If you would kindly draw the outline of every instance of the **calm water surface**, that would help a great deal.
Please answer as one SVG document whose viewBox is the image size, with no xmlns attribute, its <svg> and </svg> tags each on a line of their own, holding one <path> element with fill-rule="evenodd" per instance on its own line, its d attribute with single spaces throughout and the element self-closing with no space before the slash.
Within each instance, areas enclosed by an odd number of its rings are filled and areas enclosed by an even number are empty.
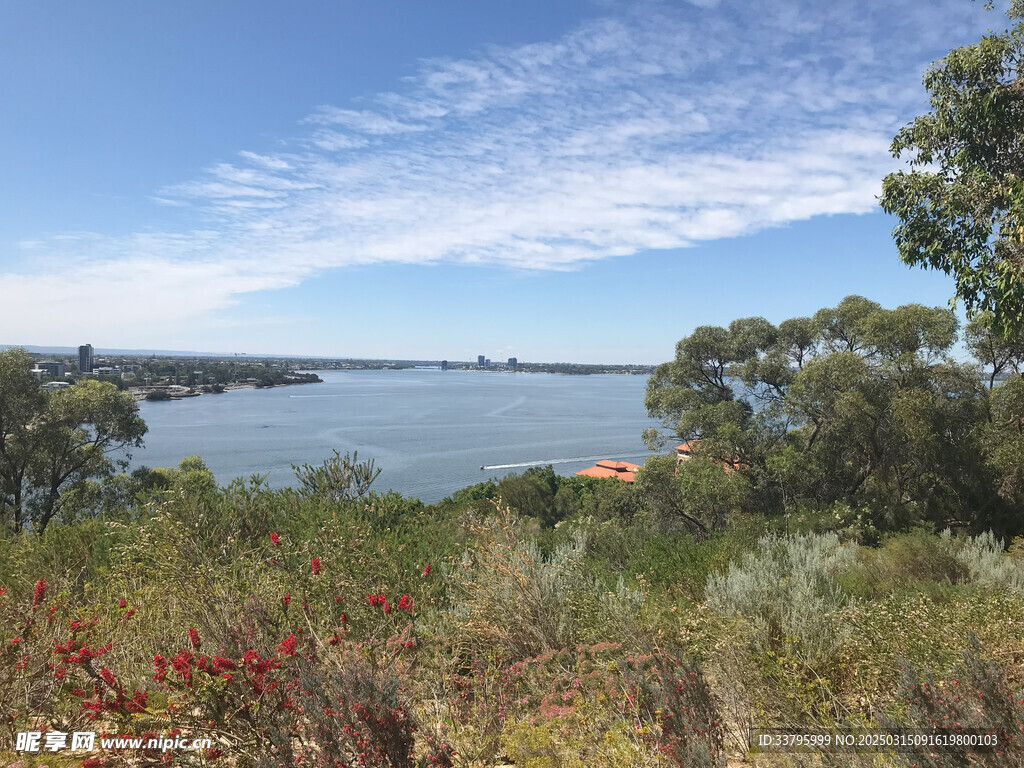
<svg viewBox="0 0 1024 768">
<path fill-rule="evenodd" d="M 240 476 L 269 473 L 270 484 L 283 487 L 295 482 L 291 464 L 318 463 L 337 451 L 358 451 L 360 460 L 372 458 L 383 471 L 373 487 L 378 490 L 393 489 L 432 503 L 467 485 L 522 470 L 524 465 L 554 462 L 556 472 L 568 475 L 604 457 L 641 463 L 648 454 L 640 436 L 642 430 L 657 423 L 647 418 L 643 403 L 647 377 L 618 375 L 575 376 L 424 370 L 319 372 L 325 383 L 231 392 L 170 402 L 140 402 L 140 413 L 149 427 L 144 449 L 134 451 L 132 466 L 175 466 L 185 455 L 200 454 L 222 484 Z"/>
</svg>

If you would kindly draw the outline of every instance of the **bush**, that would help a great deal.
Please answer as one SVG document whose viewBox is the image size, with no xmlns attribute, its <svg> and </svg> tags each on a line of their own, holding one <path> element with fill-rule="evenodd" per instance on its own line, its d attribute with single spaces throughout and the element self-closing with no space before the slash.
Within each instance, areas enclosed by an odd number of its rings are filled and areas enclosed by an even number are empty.
<svg viewBox="0 0 1024 768">
<path fill-rule="evenodd" d="M 786 536 L 769 535 L 760 539 L 756 550 L 731 565 L 727 574 L 712 574 L 707 585 L 708 606 L 726 615 L 741 615 L 757 628 L 761 648 L 771 650 L 780 647 L 787 638 L 797 638 L 810 661 L 827 658 L 835 652 L 845 634 L 835 616 L 849 601 L 836 582 L 835 575 L 850 565 L 854 557 L 853 548 L 842 545 L 835 533 Z"/>
<path fill-rule="evenodd" d="M 969 571 L 938 536 L 921 530 L 892 536 L 878 549 L 861 548 L 857 552 L 857 562 L 838 580 L 848 593 L 863 598 L 873 598 L 911 589 L 937 594 L 945 587 L 965 581 Z"/>
<path fill-rule="evenodd" d="M 923 593 L 884 596 L 871 602 L 856 602 L 844 610 L 841 619 L 847 628 L 847 637 L 840 652 L 834 678 L 837 690 L 849 709 L 863 711 L 882 708 L 892 702 L 899 687 L 900 663 L 908 663 L 917 669 L 927 669 L 941 676 L 950 675 L 975 637 L 991 657 L 999 659 L 1007 669 L 1018 667 L 1024 658 L 1024 636 L 1020 628 L 1020 617 L 1024 612 L 1024 601 L 1019 595 L 978 588 L 959 587 L 938 599 Z"/>
<path fill-rule="evenodd" d="M 509 761 L 532 768 L 647 766 L 716 766 L 722 759 L 722 731 L 716 703 L 700 671 L 674 656 L 661 653 L 629 654 L 621 644 L 603 643 L 556 650 L 513 663 L 469 653 L 444 676 L 452 721 L 450 732 L 465 765 L 485 765 Z"/>
<path fill-rule="evenodd" d="M 984 734 L 994 734 L 998 739 L 998 746 L 989 752 L 954 746 L 941 749 L 916 748 L 905 757 L 908 763 L 918 768 L 958 768 L 966 765 L 995 768 L 1024 764 L 1024 702 L 1019 691 L 1014 692 L 997 666 L 981 656 L 979 645 L 975 641 L 964 654 L 962 662 L 950 677 L 938 683 L 929 671 L 919 672 L 909 666 L 905 667 L 900 692 L 910 727 L 928 732 L 936 732 L 954 735 L 972 731 Z"/>
<path fill-rule="evenodd" d="M 481 652 L 499 651 L 505 659 L 521 659 L 587 640 L 595 634 L 606 640 L 634 634 L 635 618 L 643 601 L 643 595 L 620 582 L 615 590 L 608 590 L 587 573 L 583 565 L 589 539 L 584 527 L 577 527 L 545 557 L 536 539 L 524 537 L 520 521 L 506 508 L 499 506 L 497 515 L 472 523 L 475 540 L 473 550 L 467 550 L 451 577 L 452 603 L 446 614 L 446 633 Z M 606 629 L 613 633 L 612 637 L 603 635 Z"/>
<path fill-rule="evenodd" d="M 977 536 L 964 539 L 955 539 L 946 530 L 942 535 L 942 543 L 947 550 L 964 567 L 972 582 L 991 587 L 1024 593 L 1024 562 L 1003 552 L 1003 543 L 990 531 Z"/>
</svg>

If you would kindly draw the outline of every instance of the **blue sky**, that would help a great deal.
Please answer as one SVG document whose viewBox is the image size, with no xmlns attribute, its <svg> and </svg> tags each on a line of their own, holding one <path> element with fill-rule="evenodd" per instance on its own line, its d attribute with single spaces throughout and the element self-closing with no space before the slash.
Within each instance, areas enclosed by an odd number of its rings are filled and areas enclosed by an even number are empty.
<svg viewBox="0 0 1024 768">
<path fill-rule="evenodd" d="M 890 306 L 910 301 L 943 306 L 953 292 L 948 277 L 902 266 L 888 235 L 893 223 L 876 209 L 882 175 L 900 166 L 886 151 L 894 132 L 927 106 L 920 76 L 930 61 L 1004 23 L 1005 17 L 962 0 L 823 2 L 780 0 L 757 9 L 739 0 L 668 2 L 263 2 L 94 3 L 0 5 L 0 86 L 7 118 L 0 123 L 4 159 L 0 201 L 0 343 L 344 356 L 552 361 L 654 363 L 670 358 L 675 342 L 695 327 L 758 314 L 778 323 L 858 293 Z"/>
</svg>

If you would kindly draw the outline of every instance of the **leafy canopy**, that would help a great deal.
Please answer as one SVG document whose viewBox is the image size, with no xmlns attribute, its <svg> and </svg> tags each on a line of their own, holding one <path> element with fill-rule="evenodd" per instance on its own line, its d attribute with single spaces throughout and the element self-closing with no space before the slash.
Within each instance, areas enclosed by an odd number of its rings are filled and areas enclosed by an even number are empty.
<svg viewBox="0 0 1024 768">
<path fill-rule="evenodd" d="M 893 233 L 902 261 L 941 270 L 955 277 L 957 297 L 963 300 L 970 314 L 984 310 L 990 311 L 999 330 L 1019 336 L 1024 330 L 1024 145 L 1024 77 L 1019 70 L 1024 47 L 1024 0 L 1013 0 L 1007 14 L 1016 24 L 1001 34 L 989 34 L 977 43 L 953 50 L 929 69 L 923 81 L 930 94 L 931 112 L 915 119 L 898 133 L 890 147 L 895 157 L 908 157 L 910 169 L 888 175 L 883 182 L 881 208 L 900 219 Z"/>
<path fill-rule="evenodd" d="M 61 509 L 67 491 L 79 487 L 91 478 L 109 476 L 116 467 L 126 467 L 130 459 L 127 449 L 140 446 L 146 428 L 131 394 L 121 392 L 111 383 L 87 380 L 65 389 L 46 394 L 30 373 L 32 359 L 25 350 L 14 348 L 0 353 L 0 522 L 19 530 L 30 527 L 40 532 Z"/>
<path fill-rule="evenodd" d="M 646 403 L 650 415 L 661 419 L 679 440 L 690 441 L 696 455 L 733 471 L 714 474 L 690 472 L 693 457 L 675 479 L 680 497 L 688 489 L 687 507 L 712 509 L 709 500 L 731 498 L 733 506 L 770 513 L 808 508 L 821 510 L 840 503 L 868 510 L 869 524 L 878 530 L 901 529 L 924 521 L 939 525 L 994 523 L 1007 517 L 990 475 L 994 466 L 982 460 L 989 397 L 975 366 L 958 363 L 947 355 L 958 337 L 958 322 L 951 310 L 911 304 L 888 310 L 860 296 L 849 296 L 833 308 L 823 308 L 812 317 L 789 319 L 777 327 L 762 318 L 739 319 L 727 327 L 701 326 L 677 344 L 675 359 L 658 367 L 648 384 Z M 993 359 L 1004 369 L 1018 360 L 1003 344 Z M 732 473 L 744 476 L 752 485 L 742 489 Z M 711 518 L 721 520 L 722 510 L 715 508 Z"/>
</svg>

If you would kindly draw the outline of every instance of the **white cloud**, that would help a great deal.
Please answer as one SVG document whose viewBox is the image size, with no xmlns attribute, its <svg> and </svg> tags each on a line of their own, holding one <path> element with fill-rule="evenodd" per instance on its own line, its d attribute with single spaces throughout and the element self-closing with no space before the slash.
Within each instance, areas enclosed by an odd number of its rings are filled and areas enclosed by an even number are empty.
<svg viewBox="0 0 1024 768">
<path fill-rule="evenodd" d="M 371 111 L 360 111 L 341 109 L 327 105 L 318 108 L 314 114 L 306 118 L 305 122 L 313 123 L 342 125 L 350 129 L 361 133 L 377 135 L 384 135 L 424 130 L 426 126 L 402 122 Z"/>
<path fill-rule="evenodd" d="M 923 108 L 920 67 L 944 49 L 971 39 L 992 18 L 952 0 L 938 5 L 873 0 L 857 3 L 774 2 L 755 11 L 738 0 L 690 0 L 701 8 L 674 9 L 655 3 L 639 3 L 629 12 L 587 23 L 554 41 L 515 47 L 490 47 L 471 59 L 423 61 L 418 73 L 362 111 L 323 105 L 301 122 L 306 132 L 289 140 L 281 153 L 238 152 L 239 162 L 213 164 L 203 176 L 156 192 L 155 200 L 194 209 L 195 231 L 107 238 L 77 233 L 25 242 L 33 267 L 0 277 L 0 301 L 8 317 L 33 316 L 29 309 L 41 295 L 53 306 L 71 306 L 84 295 L 107 296 L 80 319 L 97 338 L 132 315 L 133 322 L 159 326 L 162 313 L 182 326 L 199 326 L 249 292 L 292 286 L 324 270 L 368 263 L 488 263 L 535 270 L 572 270 L 590 261 L 745 234 L 821 215 L 872 211 L 882 176 L 895 164 L 886 150 L 896 128 Z M 46 338 L 69 322 L 66 315 L 38 318 L 31 323 Z"/>
</svg>

